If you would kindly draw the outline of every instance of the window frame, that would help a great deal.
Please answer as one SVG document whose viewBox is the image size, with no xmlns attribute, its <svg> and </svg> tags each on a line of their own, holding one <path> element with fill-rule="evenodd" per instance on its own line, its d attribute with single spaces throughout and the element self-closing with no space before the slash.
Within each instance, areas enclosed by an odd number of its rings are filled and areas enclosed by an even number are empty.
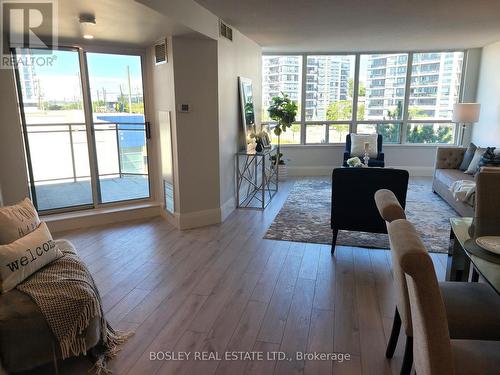
<svg viewBox="0 0 500 375">
<path fill-rule="evenodd" d="M 399 139 L 399 143 L 389 143 L 392 145 L 457 145 L 459 141 L 458 137 L 459 127 L 451 119 L 410 119 L 408 110 L 409 106 L 411 81 L 414 54 L 429 53 L 439 53 L 462 52 L 463 56 L 461 71 L 459 95 L 457 103 L 463 102 L 468 54 L 468 49 L 445 49 L 443 50 L 422 50 L 400 51 L 378 51 L 356 52 L 304 52 L 300 53 L 288 52 L 284 53 L 276 52 L 264 52 L 263 56 L 302 56 L 301 96 L 300 112 L 300 121 L 296 121 L 301 124 L 300 140 L 300 144 L 291 144 L 286 146 L 294 147 L 306 145 L 311 146 L 315 146 L 342 145 L 346 142 L 336 143 L 329 143 L 329 125 L 334 124 L 338 124 L 342 125 L 349 124 L 349 133 L 357 133 L 358 124 L 391 124 L 400 123 Z M 354 81 L 352 103 L 352 117 L 350 120 L 331 121 L 306 121 L 306 115 L 307 56 L 355 56 L 354 65 Z M 358 120 L 357 115 L 359 91 L 360 71 L 361 55 L 371 55 L 372 54 L 407 54 L 405 91 L 403 105 L 403 118 L 399 120 Z M 453 124 L 453 143 L 415 143 L 407 142 L 407 126 L 409 123 L 414 124 Z M 317 125 L 322 124 L 327 125 L 325 128 L 325 143 L 307 143 L 306 139 L 307 125 Z M 273 123 L 272 121 L 266 121 L 262 123 L 263 128 Z"/>
<path fill-rule="evenodd" d="M 87 138 L 87 143 L 89 158 L 89 164 L 92 198 L 92 202 L 87 204 L 69 206 L 39 210 L 40 215 L 48 215 L 74 212 L 88 210 L 115 207 L 125 207 L 129 205 L 147 202 L 153 202 L 155 198 L 154 181 L 156 174 L 152 166 L 154 162 L 151 155 L 152 138 L 146 138 L 146 146 L 148 158 L 148 176 L 149 192 L 147 197 L 134 198 L 108 202 L 102 202 L 100 198 L 100 192 L 97 159 L 97 155 L 95 147 L 93 113 L 87 59 L 87 53 L 97 53 L 136 56 L 140 58 L 144 107 L 144 124 L 150 124 L 150 104 L 147 95 L 149 88 L 147 62 L 147 51 L 143 49 L 108 46 L 96 46 L 64 44 L 56 46 L 49 46 L 51 50 L 73 51 L 78 54 L 83 110 L 86 121 L 75 125 L 84 125 Z M 33 204 L 38 209 L 37 195 L 32 165 L 24 103 L 22 92 L 19 68 L 14 66 L 13 71 L 18 99 L 19 115 L 22 130 L 27 169 L 28 187 Z M 13 46 L 10 50 L 11 55 L 15 57 L 17 53 Z"/>
</svg>

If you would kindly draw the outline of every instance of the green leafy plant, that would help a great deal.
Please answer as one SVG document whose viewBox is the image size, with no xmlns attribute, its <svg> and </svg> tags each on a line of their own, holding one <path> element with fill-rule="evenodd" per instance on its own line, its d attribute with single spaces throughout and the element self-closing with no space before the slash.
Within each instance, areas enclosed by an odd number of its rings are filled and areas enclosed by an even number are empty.
<svg viewBox="0 0 500 375">
<path fill-rule="evenodd" d="M 298 108 L 297 104 L 290 99 L 288 95 L 282 92 L 280 96 L 272 97 L 272 104 L 268 107 L 268 112 L 271 119 L 277 122 L 276 126 L 274 129 L 274 133 L 278 138 L 278 147 L 277 151 L 278 157 L 278 165 L 282 165 L 281 160 L 280 161 L 282 155 L 280 152 L 280 138 L 281 134 L 291 127 L 296 118 Z"/>
<path fill-rule="evenodd" d="M 276 163 L 277 155 L 272 155 L 270 158 L 270 159 L 272 163 L 272 165 L 276 165 Z M 282 159 L 280 159 L 284 156 L 283 155 L 282 153 L 279 153 L 279 159 L 280 157 L 279 165 L 285 165 L 285 161 Z"/>
</svg>

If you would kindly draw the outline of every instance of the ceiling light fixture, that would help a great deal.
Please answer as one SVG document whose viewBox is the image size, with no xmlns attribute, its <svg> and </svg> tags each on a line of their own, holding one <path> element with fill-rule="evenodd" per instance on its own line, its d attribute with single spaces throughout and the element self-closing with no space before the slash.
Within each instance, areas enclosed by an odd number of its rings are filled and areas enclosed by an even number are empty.
<svg viewBox="0 0 500 375">
<path fill-rule="evenodd" d="M 88 40 L 93 39 L 94 39 L 94 36 L 92 32 L 91 32 L 93 28 L 96 24 L 96 20 L 94 15 L 90 14 L 81 14 L 79 17 L 79 21 L 81 26 L 83 37 L 83 38 Z"/>
</svg>

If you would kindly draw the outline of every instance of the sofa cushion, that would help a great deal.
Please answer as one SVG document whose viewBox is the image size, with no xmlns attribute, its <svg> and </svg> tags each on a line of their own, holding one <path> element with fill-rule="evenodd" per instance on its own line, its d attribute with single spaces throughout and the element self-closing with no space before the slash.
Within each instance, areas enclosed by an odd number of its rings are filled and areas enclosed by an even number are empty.
<svg viewBox="0 0 500 375">
<path fill-rule="evenodd" d="M 63 255 L 53 240 L 46 224 L 42 222 L 37 229 L 25 236 L 7 245 L 0 245 L 0 288 L 2 293 L 8 292 L 31 275 L 46 265 L 63 256 Z"/>
<path fill-rule="evenodd" d="M 449 188 L 455 181 L 460 180 L 468 180 L 473 181 L 474 177 L 461 171 L 457 169 L 437 169 L 435 172 L 435 178 L 445 185 Z"/>
<path fill-rule="evenodd" d="M 30 199 L 26 198 L 21 202 L 11 206 L 0 207 L 0 228 L 3 228 L 0 232 L 0 245 L 4 244 L 8 244 L 28 234 L 34 230 L 39 226 L 40 222 L 37 212 Z"/>
<path fill-rule="evenodd" d="M 500 341 L 484 340 L 451 340 L 452 353 L 453 357 L 454 374 L 458 375 L 467 374 L 485 374 L 483 375 L 497 374 L 500 367 L 500 357 L 498 354 L 500 351 Z"/>
<path fill-rule="evenodd" d="M 473 175 L 477 172 L 481 158 L 485 152 L 487 148 L 477 148 L 474 154 L 474 156 L 469 165 L 467 169 L 464 173 Z"/>
<path fill-rule="evenodd" d="M 378 134 L 350 134 L 351 140 L 351 156 L 363 157 L 365 152 L 365 143 L 368 143 L 368 153 L 370 158 L 376 158 L 378 155 Z"/>
<path fill-rule="evenodd" d="M 464 171 L 466 171 L 472 160 L 476 151 L 477 147 L 474 143 L 470 143 L 466 151 L 465 152 L 462 162 L 459 167 L 459 170 Z"/>
<path fill-rule="evenodd" d="M 447 313 L 447 317 L 450 334 L 451 339 L 495 340 L 500 341 L 500 299 L 494 290 L 489 285 L 482 283 L 472 283 L 440 282 L 439 285 Z M 474 325 L 469 323 L 474 321 Z"/>
</svg>

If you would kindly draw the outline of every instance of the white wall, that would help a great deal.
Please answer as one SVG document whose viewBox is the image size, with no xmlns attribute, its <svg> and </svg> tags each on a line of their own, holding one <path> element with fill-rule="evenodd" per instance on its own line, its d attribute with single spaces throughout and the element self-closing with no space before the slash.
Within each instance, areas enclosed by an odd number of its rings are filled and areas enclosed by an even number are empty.
<svg viewBox="0 0 500 375">
<path fill-rule="evenodd" d="M 174 73 L 172 43 L 172 37 L 167 37 L 167 47 L 168 60 L 166 64 L 154 65 L 154 49 L 153 47 L 148 50 L 147 66 L 146 71 L 150 89 L 148 96 L 151 105 L 147 108 L 152 122 L 152 139 L 153 147 L 151 159 L 156 161 L 156 175 L 159 176 L 154 190 L 158 193 L 159 201 L 164 202 L 163 179 L 166 179 L 174 184 L 174 205 L 177 209 L 180 204 L 178 190 L 179 192 L 178 180 L 176 177 L 178 172 L 177 143 L 173 141 L 177 138 L 176 127 L 175 95 L 174 88 Z M 159 117 L 159 111 L 165 111 L 170 113 L 171 132 L 167 129 L 163 129 Z M 164 137 L 171 135 L 172 142 L 172 156 L 166 154 L 171 150 L 162 149 L 160 140 Z M 172 157 L 173 171 L 170 170 L 170 157 Z"/>
<path fill-rule="evenodd" d="M 0 69 L 0 144 L 0 192 L 3 199 L 3 204 L 7 205 L 16 203 L 29 195 L 26 166 L 21 124 L 18 107 L 14 75 L 12 70 Z"/>
<path fill-rule="evenodd" d="M 313 175 L 329 175 L 333 169 L 342 165 L 343 159 L 344 145 L 306 145 L 304 146 L 282 146 L 282 150 L 285 159 L 289 159 L 288 163 L 288 170 L 290 175 L 298 176 Z M 386 166 L 405 169 L 409 170 L 410 174 L 416 176 L 431 176 L 433 171 L 436 151 L 437 146 L 421 145 L 402 146 L 400 145 L 386 145 L 383 147 L 385 155 Z"/>
<path fill-rule="evenodd" d="M 217 41 L 207 38 L 181 37 L 174 37 L 172 43 L 174 63 L 175 98 L 176 108 L 181 104 L 190 104 L 190 113 L 176 112 L 176 121 L 178 172 L 180 206 L 179 213 L 198 213 L 209 210 L 218 210 L 220 206 L 219 185 L 219 154 L 218 131 L 218 90 Z"/>
<path fill-rule="evenodd" d="M 483 146 L 491 146 L 500 147 L 500 52 L 500 41 L 483 48 L 477 97 L 477 101 L 481 104 L 480 120 L 477 124 L 473 125 L 472 134 L 472 140 L 476 145 Z"/>
<path fill-rule="evenodd" d="M 220 187 L 221 212 L 222 220 L 236 207 L 235 194 L 235 154 L 238 150 L 238 132 L 241 126 L 241 117 L 238 84 L 238 77 L 241 76 L 252 80 L 256 119 L 256 124 L 260 127 L 261 103 L 261 47 L 234 29 L 232 42 L 221 37 L 218 42 L 219 101 L 219 141 Z"/>
</svg>

